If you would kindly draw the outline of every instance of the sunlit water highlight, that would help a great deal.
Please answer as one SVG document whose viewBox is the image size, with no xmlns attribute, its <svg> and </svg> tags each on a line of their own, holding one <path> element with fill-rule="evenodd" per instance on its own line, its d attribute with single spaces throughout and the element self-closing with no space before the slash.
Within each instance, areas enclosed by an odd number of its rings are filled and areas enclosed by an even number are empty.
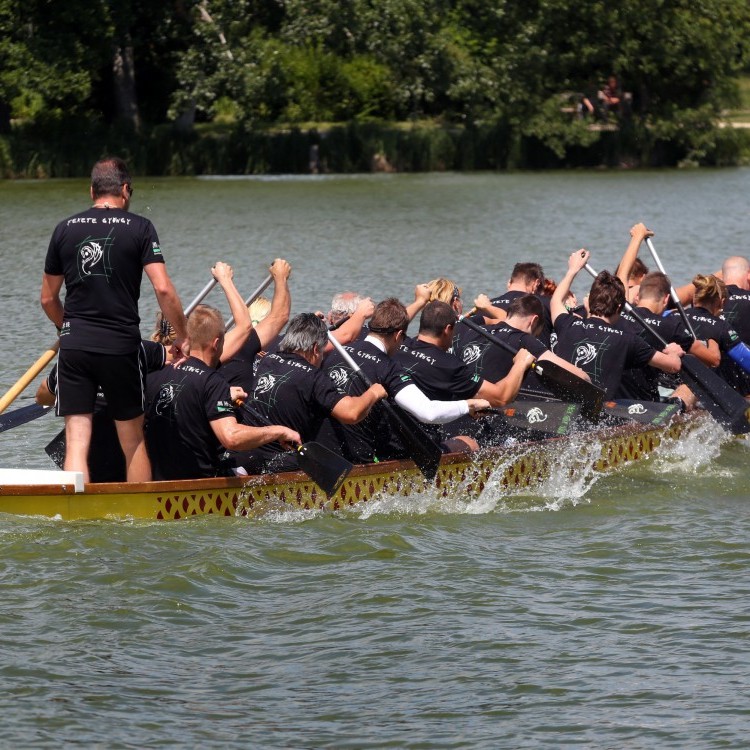
<svg viewBox="0 0 750 750">
<path fill-rule="evenodd" d="M 558 450 L 552 477 L 534 491 L 507 492 L 491 480 L 478 498 L 388 497 L 335 513 L 299 511 L 281 505 L 241 518 L 203 518 L 172 523 L 120 522 L 74 523 L 23 517 L 0 518 L 2 609 L 0 616 L 0 703 L 6 747 L 537 748 L 714 748 L 747 746 L 749 715 L 748 443 L 727 437 L 708 419 L 683 440 L 662 443 L 652 457 L 609 474 L 593 473 L 597 442 L 583 439 Z M 570 249 L 588 245 L 604 268 L 623 250 L 630 224 L 642 219 L 655 227 L 661 256 L 681 284 L 696 270 L 714 270 L 725 252 L 745 252 L 750 171 L 519 175 L 440 175 L 258 180 L 141 180 L 134 210 L 150 214 L 160 231 L 170 269 L 185 299 L 204 286 L 210 264 L 221 257 L 236 266 L 242 289 L 254 289 L 277 254 L 292 261 L 294 310 L 322 308 L 341 287 L 408 298 L 415 283 L 441 274 L 457 278 L 469 300 L 479 291 L 501 291 L 514 260 L 540 257 L 551 276 L 560 276 Z M 0 253 L 6 278 L 0 380 L 6 390 L 54 337 L 36 303 L 44 250 L 55 221 L 85 204 L 84 182 L 0 184 Z M 61 427 L 53 416 L 0 435 L 4 466 L 48 466 L 43 447 Z M 156 312 L 151 293 L 143 289 L 144 331 Z"/>
</svg>

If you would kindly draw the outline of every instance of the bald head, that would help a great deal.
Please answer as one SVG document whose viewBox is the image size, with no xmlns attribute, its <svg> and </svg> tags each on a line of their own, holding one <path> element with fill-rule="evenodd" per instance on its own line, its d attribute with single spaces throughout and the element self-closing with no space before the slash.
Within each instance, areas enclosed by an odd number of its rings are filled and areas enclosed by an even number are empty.
<svg viewBox="0 0 750 750">
<path fill-rule="evenodd" d="M 722 273 L 723 279 L 726 284 L 732 284 L 746 290 L 750 288 L 750 280 L 748 277 L 750 273 L 750 263 L 747 258 L 740 256 L 731 256 L 726 259 L 722 266 Z"/>
</svg>

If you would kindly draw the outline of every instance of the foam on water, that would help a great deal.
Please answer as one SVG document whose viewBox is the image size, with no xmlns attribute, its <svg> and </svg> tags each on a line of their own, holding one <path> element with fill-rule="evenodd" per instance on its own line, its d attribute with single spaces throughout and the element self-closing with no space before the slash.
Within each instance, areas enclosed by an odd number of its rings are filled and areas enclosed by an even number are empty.
<svg viewBox="0 0 750 750">
<path fill-rule="evenodd" d="M 723 447 L 734 440 L 733 436 L 725 431 L 715 420 L 706 417 L 699 419 L 693 428 L 676 439 L 665 439 L 655 453 L 652 465 L 654 471 L 660 474 L 700 474 L 706 476 L 731 476 L 731 471 L 720 466 L 717 462 Z"/>
</svg>

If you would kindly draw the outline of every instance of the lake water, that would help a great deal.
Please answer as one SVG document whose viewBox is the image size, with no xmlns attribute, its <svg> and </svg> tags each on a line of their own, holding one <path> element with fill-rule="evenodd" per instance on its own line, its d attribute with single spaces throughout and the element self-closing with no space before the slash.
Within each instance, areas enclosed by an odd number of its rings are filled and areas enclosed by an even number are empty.
<svg viewBox="0 0 750 750">
<path fill-rule="evenodd" d="M 246 519 L 204 518 L 174 523 L 114 522 L 70 523 L 32 518 L 0 517 L 2 606 L 0 638 L 0 706 L 6 747 L 533 748 L 746 748 L 750 719 L 749 449 L 707 421 L 689 440 L 662 448 L 653 459 L 604 477 L 585 471 L 570 480 L 553 479 L 533 495 L 485 495 L 479 503 L 446 503 L 430 496 L 380 502 L 334 515 L 277 510 Z M 719 171 L 399 175 L 262 179 L 136 180 L 132 210 L 150 216 L 159 232 L 168 267 L 185 303 L 204 287 L 215 260 L 230 262 L 244 294 L 257 287 L 275 256 L 292 262 L 293 311 L 328 308 L 332 294 L 345 289 L 411 300 L 414 284 L 441 275 L 456 279 L 470 302 L 478 292 L 502 292 L 514 261 L 540 260 L 551 277 L 560 278 L 572 249 L 588 247 L 595 268 L 614 268 L 634 222 L 643 221 L 657 233 L 653 241 L 676 285 L 717 268 L 726 254 L 748 254 L 750 170 Z M 54 223 L 88 205 L 85 181 L 0 182 L 0 255 L 5 326 L 0 341 L 0 392 L 5 392 L 55 338 L 39 307 L 38 296 L 45 251 Z M 42 448 L 62 425 L 51 415 L 0 435 L 1 466 L 51 467 Z M 145 334 L 157 307 L 146 282 L 141 303 Z M 30 402 L 37 380 L 10 409 Z M 208 300 L 227 311 L 216 290 Z"/>
</svg>

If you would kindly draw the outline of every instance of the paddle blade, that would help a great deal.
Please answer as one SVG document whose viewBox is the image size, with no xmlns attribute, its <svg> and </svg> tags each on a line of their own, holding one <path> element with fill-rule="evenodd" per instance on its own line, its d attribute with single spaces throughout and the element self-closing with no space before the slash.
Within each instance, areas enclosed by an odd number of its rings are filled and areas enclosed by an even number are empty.
<svg viewBox="0 0 750 750">
<path fill-rule="evenodd" d="M 750 405 L 746 399 L 732 388 L 727 382 L 692 355 L 685 355 L 682 359 L 681 375 L 684 382 L 695 394 L 701 404 L 717 422 L 734 434 L 744 434 L 750 432 Z"/>
<path fill-rule="evenodd" d="M 598 419 L 604 399 L 605 391 L 601 387 L 583 379 L 554 362 L 549 361 L 535 362 L 534 369 L 554 395 L 564 400 L 572 401 L 581 405 L 581 414 L 585 418 L 594 422 Z"/>
<path fill-rule="evenodd" d="M 29 422 L 42 416 L 52 410 L 49 406 L 44 406 L 34 403 L 9 412 L 0 414 L 0 432 L 11 429 Z"/>
<path fill-rule="evenodd" d="M 45 446 L 45 452 L 61 470 L 64 466 L 66 451 L 66 438 L 65 427 Z"/>
<path fill-rule="evenodd" d="M 604 418 L 609 417 L 657 426 L 669 423 L 673 417 L 680 413 L 679 404 L 619 399 L 618 400 L 605 402 L 602 414 Z"/>
<path fill-rule="evenodd" d="M 308 442 L 298 447 L 298 462 L 300 467 L 329 497 L 335 494 L 352 469 L 353 464 L 319 443 Z"/>
<path fill-rule="evenodd" d="M 437 473 L 442 453 L 440 447 L 425 430 L 408 415 L 390 404 L 389 401 L 381 401 L 382 405 L 386 409 L 392 426 L 396 431 L 407 452 L 425 478 L 432 481 Z"/>
<path fill-rule="evenodd" d="M 576 404 L 560 402 L 528 401 L 519 400 L 497 410 L 505 419 L 508 423 L 526 430 L 534 430 L 557 436 L 565 435 L 574 430 L 576 420 L 580 413 L 580 407 Z"/>
</svg>

